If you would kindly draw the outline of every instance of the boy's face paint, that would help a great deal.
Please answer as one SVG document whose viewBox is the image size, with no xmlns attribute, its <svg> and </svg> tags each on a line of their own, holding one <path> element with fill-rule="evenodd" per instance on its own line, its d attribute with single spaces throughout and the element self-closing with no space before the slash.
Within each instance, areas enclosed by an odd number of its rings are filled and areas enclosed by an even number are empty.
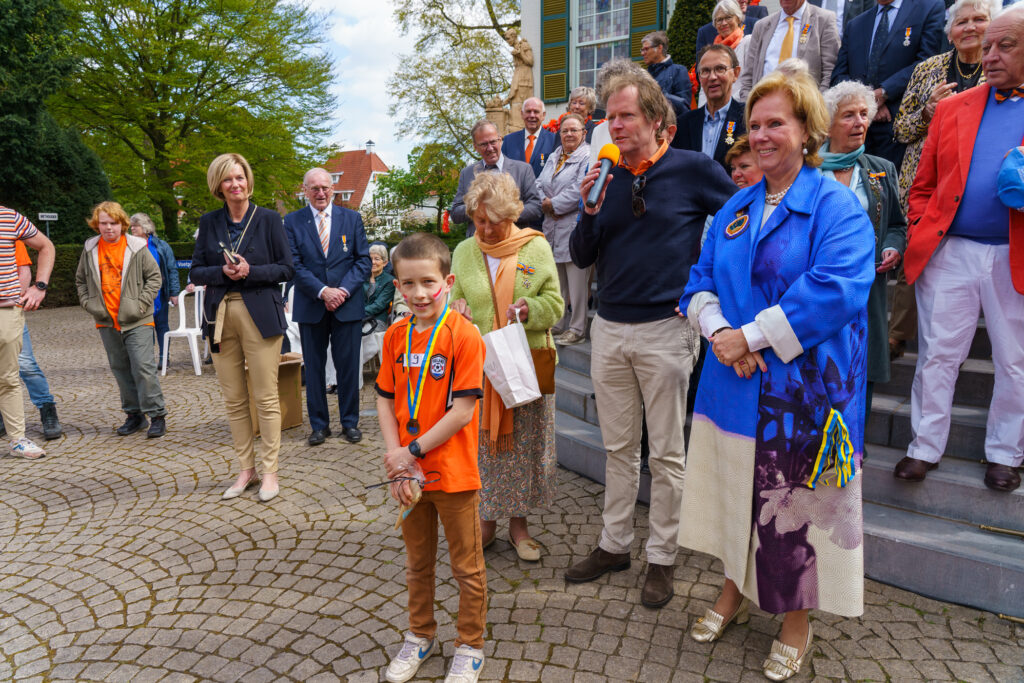
<svg viewBox="0 0 1024 683">
<path fill-rule="evenodd" d="M 402 259 L 396 266 L 396 276 L 395 283 L 416 318 L 418 324 L 432 324 L 443 310 L 446 302 L 446 296 L 454 282 L 454 275 L 443 276 L 435 259 Z"/>
</svg>

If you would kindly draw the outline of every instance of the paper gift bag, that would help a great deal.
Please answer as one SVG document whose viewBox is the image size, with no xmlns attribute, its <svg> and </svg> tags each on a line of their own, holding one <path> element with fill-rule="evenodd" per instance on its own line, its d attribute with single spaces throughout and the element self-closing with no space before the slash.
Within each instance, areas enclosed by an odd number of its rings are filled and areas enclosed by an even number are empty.
<svg viewBox="0 0 1024 683">
<path fill-rule="evenodd" d="M 534 362 L 523 325 L 517 322 L 495 330 L 483 336 L 486 352 L 484 371 L 486 376 L 501 397 L 506 408 L 511 409 L 533 401 L 541 397 Z"/>
</svg>

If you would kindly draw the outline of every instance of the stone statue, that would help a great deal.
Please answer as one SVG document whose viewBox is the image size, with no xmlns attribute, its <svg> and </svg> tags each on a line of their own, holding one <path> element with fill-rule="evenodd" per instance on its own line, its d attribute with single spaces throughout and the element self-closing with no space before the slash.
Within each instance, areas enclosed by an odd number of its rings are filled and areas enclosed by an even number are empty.
<svg viewBox="0 0 1024 683">
<path fill-rule="evenodd" d="M 494 124 L 498 132 L 503 136 L 509 132 L 509 111 L 503 107 L 503 101 L 500 96 L 496 96 L 485 102 L 485 118 Z"/>
<path fill-rule="evenodd" d="M 522 106 L 526 99 L 534 96 L 532 67 L 534 63 L 532 48 L 527 40 L 520 38 L 515 28 L 509 28 L 504 35 L 506 41 L 512 49 L 514 68 L 508 97 L 502 101 L 502 105 L 509 104 L 509 122 L 506 132 L 515 132 L 525 127 L 521 112 Z"/>
</svg>

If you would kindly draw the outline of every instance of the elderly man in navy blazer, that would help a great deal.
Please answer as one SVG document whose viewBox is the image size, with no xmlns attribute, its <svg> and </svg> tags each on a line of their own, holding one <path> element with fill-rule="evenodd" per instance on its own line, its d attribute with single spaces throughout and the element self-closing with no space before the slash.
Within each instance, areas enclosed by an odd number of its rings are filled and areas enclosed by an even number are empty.
<svg viewBox="0 0 1024 683">
<path fill-rule="evenodd" d="M 540 99 L 532 97 L 524 101 L 521 110 L 525 125 L 524 129 L 505 135 L 501 147 L 501 153 L 507 158 L 528 163 L 531 167 L 535 177 L 539 176 L 546 160 L 554 149 L 560 146 L 557 136 L 541 126 L 547 109 Z"/>
<path fill-rule="evenodd" d="M 867 132 L 865 146 L 867 152 L 887 159 L 900 168 L 906 147 L 894 141 L 892 122 L 899 109 L 904 92 L 915 66 L 921 61 L 938 53 L 942 45 L 945 10 L 944 0 L 877 0 L 877 5 L 852 19 L 848 24 L 832 75 L 832 84 L 848 80 L 860 81 L 874 89 L 878 112 Z"/>
<path fill-rule="evenodd" d="M 343 437 L 352 444 L 360 441 L 362 436 L 358 427 L 361 326 L 364 310 L 362 283 L 367 280 L 371 269 L 368 243 L 361 218 L 357 212 L 332 205 L 334 183 L 329 173 L 320 167 L 306 172 L 302 185 L 310 205 L 285 216 L 284 223 L 291 246 L 295 268 L 295 288 L 292 317 L 299 325 L 306 376 L 307 409 L 312 429 L 308 442 L 311 446 L 323 443 L 330 434 L 325 372 L 328 346 L 331 352 L 338 379 L 337 391 Z"/>
</svg>

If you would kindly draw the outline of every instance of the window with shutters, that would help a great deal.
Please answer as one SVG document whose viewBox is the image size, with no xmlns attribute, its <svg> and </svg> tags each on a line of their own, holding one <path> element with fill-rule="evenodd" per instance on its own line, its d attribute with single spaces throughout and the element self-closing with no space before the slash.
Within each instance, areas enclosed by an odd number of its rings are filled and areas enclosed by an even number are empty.
<svg viewBox="0 0 1024 683">
<path fill-rule="evenodd" d="M 594 87 L 597 73 L 601 66 L 611 59 L 618 57 L 629 57 L 630 47 L 630 0 L 573 0 L 576 47 L 576 85 Z"/>
</svg>

